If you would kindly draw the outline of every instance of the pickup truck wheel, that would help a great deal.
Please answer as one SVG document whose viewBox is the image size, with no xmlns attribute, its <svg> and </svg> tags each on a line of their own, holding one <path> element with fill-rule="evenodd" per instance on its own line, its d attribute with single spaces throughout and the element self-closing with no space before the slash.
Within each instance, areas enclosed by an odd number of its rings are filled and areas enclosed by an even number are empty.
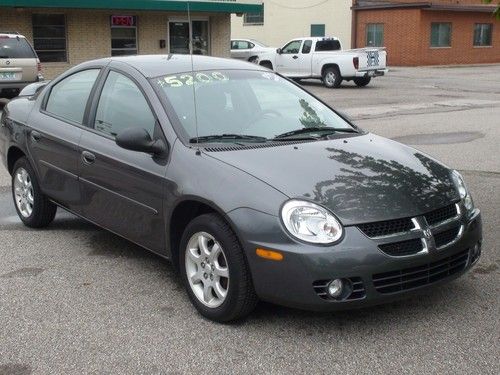
<svg viewBox="0 0 500 375">
<path fill-rule="evenodd" d="M 213 321 L 224 322 L 240 319 L 248 315 L 254 308 L 258 301 L 254 290 L 249 268 L 242 248 L 235 234 L 230 227 L 218 214 L 204 214 L 193 219 L 186 228 L 182 237 L 180 247 L 181 251 L 180 262 L 181 275 L 190 299 L 201 315 Z"/>
<path fill-rule="evenodd" d="M 271 70 L 273 70 L 273 67 L 271 62 L 266 61 L 261 63 L 260 64 L 260 65 Z"/>
<path fill-rule="evenodd" d="M 340 74 L 339 69 L 336 67 L 329 67 L 324 70 L 322 78 L 323 80 L 324 85 L 328 88 L 338 88 L 342 82 L 342 78 Z"/>
<path fill-rule="evenodd" d="M 363 87 L 367 85 L 368 85 L 371 80 L 371 77 L 357 77 L 353 79 L 355 84 L 359 87 Z"/>
<path fill-rule="evenodd" d="M 12 192 L 16 210 L 21 220 L 26 226 L 34 228 L 40 228 L 49 225 L 53 220 L 56 214 L 57 206 L 50 201 L 41 191 L 36 175 L 28 160 L 24 156 L 15 163 L 13 168 L 12 179 Z"/>
</svg>

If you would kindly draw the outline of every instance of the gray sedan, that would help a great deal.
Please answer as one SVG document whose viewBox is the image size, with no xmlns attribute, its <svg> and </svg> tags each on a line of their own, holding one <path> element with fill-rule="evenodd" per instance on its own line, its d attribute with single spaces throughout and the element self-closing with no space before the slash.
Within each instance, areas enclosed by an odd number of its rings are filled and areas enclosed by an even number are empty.
<svg viewBox="0 0 500 375">
<path fill-rule="evenodd" d="M 31 228 L 47 227 L 54 218 L 58 206 L 171 260 L 180 273 L 191 301 L 202 315 L 219 323 L 241 318 L 250 313 L 259 299 L 300 308 L 328 311 L 388 302 L 454 279 L 469 270 L 480 259 L 482 235 L 481 218 L 460 174 L 425 154 L 401 144 L 363 131 L 331 108 L 289 80 L 256 65 L 227 59 L 170 55 L 109 58 L 87 62 L 73 68 L 51 82 L 28 87 L 5 107 L 0 123 L 0 159 L 11 174 L 13 200 L 20 219 Z"/>
</svg>

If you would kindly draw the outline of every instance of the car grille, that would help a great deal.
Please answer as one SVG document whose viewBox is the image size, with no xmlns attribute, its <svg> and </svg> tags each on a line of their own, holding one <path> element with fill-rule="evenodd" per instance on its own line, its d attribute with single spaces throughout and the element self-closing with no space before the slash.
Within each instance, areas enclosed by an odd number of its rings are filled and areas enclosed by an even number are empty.
<svg viewBox="0 0 500 375">
<path fill-rule="evenodd" d="M 327 292 L 327 285 L 332 280 L 319 280 L 314 282 L 313 285 L 314 290 L 319 297 L 326 300 L 339 301 L 346 301 L 363 299 L 365 297 L 366 293 L 364 285 L 360 277 L 352 277 L 348 279 L 352 288 L 348 295 L 340 300 L 335 299 L 329 296 Z"/>
<path fill-rule="evenodd" d="M 379 245 L 379 248 L 385 253 L 392 256 L 405 256 L 412 255 L 416 254 L 424 249 L 424 246 L 421 239 L 417 238 L 418 239 L 414 239 L 403 241 Z"/>
<path fill-rule="evenodd" d="M 420 266 L 408 268 L 400 270 L 376 274 L 372 276 L 375 289 L 380 293 L 386 294 L 395 293 L 417 288 L 434 283 L 441 280 L 458 273 L 465 269 L 467 265 L 469 257 L 469 249 L 445 258 L 435 262 L 425 264 Z"/>
<path fill-rule="evenodd" d="M 359 225 L 358 228 L 369 237 L 378 237 L 401 233 L 409 231 L 415 227 L 411 219 L 412 218 L 405 218 L 403 219 L 398 219 L 386 221 L 363 224 Z"/>
<path fill-rule="evenodd" d="M 438 209 L 424 215 L 429 226 L 433 226 L 449 219 L 453 218 L 458 215 L 457 209 L 455 203 L 439 209 Z"/>
<path fill-rule="evenodd" d="M 434 234 L 434 238 L 437 249 L 438 248 L 442 247 L 449 244 L 455 240 L 459 234 L 460 232 L 460 226 L 455 227 L 436 234 Z"/>
</svg>

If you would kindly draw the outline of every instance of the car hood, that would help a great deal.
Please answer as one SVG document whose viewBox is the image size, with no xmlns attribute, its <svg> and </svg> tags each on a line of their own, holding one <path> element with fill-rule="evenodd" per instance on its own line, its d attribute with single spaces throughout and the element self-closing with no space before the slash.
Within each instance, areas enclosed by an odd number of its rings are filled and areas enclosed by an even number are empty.
<svg viewBox="0 0 500 375">
<path fill-rule="evenodd" d="M 416 216 L 446 205 L 460 198 L 452 180 L 450 169 L 435 160 L 416 150 L 396 142 L 369 133 L 361 135 L 343 137 L 338 139 L 265 147 L 248 148 L 241 150 L 208 152 L 209 155 L 248 173 L 279 190 L 291 198 L 304 198 L 318 203 L 328 208 L 346 225 Z"/>
</svg>

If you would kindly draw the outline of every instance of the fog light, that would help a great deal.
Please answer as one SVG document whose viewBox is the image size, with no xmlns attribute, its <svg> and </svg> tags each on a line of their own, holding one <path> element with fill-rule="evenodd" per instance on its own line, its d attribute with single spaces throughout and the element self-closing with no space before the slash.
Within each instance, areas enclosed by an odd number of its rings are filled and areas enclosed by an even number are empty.
<svg viewBox="0 0 500 375">
<path fill-rule="evenodd" d="M 335 298 L 339 297 L 342 293 L 344 287 L 342 279 L 333 279 L 328 285 L 327 289 L 329 296 Z"/>
</svg>

